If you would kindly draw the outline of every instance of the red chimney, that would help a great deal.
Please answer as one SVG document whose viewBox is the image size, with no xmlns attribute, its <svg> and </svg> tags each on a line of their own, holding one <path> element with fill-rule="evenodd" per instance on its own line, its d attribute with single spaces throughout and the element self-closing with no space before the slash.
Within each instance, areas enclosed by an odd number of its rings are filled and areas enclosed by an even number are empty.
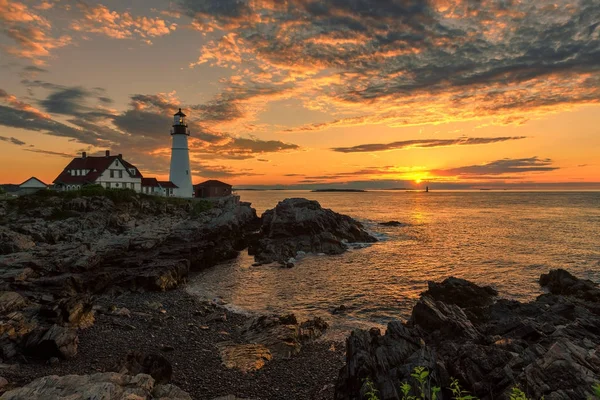
<svg viewBox="0 0 600 400">
<path fill-rule="evenodd" d="M 82 157 L 84 160 L 87 156 L 87 153 L 86 152 L 82 152 Z"/>
<path fill-rule="evenodd" d="M 110 156 L 110 151 L 108 150 L 105 151 L 105 156 L 108 157 Z"/>
</svg>

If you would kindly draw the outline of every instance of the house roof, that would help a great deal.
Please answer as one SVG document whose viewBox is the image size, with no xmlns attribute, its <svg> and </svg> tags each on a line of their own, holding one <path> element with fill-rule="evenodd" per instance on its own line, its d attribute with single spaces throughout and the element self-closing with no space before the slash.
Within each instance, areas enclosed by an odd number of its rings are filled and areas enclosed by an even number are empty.
<svg viewBox="0 0 600 400">
<path fill-rule="evenodd" d="M 166 188 L 178 188 L 178 186 L 173 183 L 174 182 L 168 181 L 158 181 L 161 187 Z"/>
<path fill-rule="evenodd" d="M 221 187 L 230 187 L 232 186 L 228 184 L 218 180 L 208 180 L 193 186 L 196 187 L 216 187 L 214 186 Z"/>
<path fill-rule="evenodd" d="M 145 187 L 159 187 L 160 185 L 157 179 L 152 177 L 148 177 L 150 178 L 142 178 L 141 185 Z"/>
<path fill-rule="evenodd" d="M 39 179 L 33 176 L 32 177 L 28 179 L 20 184 L 18 185 L 21 186 L 26 183 L 32 180 L 35 180 L 42 184 L 46 186 L 48 186 L 48 185 Z"/>
<path fill-rule="evenodd" d="M 74 158 L 65 168 L 53 182 L 54 183 L 65 183 L 69 184 L 76 183 L 82 184 L 95 182 L 97 178 L 101 176 L 104 171 L 118 158 L 131 176 L 137 178 L 142 178 L 142 175 L 136 167 L 124 160 L 119 154 L 118 156 L 91 156 Z M 87 175 L 73 176 L 68 172 L 71 170 L 90 170 Z M 130 169 L 135 169 L 135 174 L 131 174 Z"/>
</svg>

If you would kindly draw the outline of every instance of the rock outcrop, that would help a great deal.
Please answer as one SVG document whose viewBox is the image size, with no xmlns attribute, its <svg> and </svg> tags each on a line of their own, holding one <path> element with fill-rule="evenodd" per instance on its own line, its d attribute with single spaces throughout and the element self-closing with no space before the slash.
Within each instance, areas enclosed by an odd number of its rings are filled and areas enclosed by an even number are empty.
<svg viewBox="0 0 600 400">
<path fill-rule="evenodd" d="M 61 399 L 78 400 L 97 399 L 130 400 L 134 399 L 145 400 L 157 399 L 168 400 L 191 400 L 190 396 L 176 386 L 167 384 L 166 385 L 156 384 L 155 380 L 149 375 L 140 374 L 133 376 L 114 373 L 99 373 L 90 375 L 49 376 L 37 379 L 22 387 L 4 393 L 2 400 L 40 400 Z"/>
<path fill-rule="evenodd" d="M 283 316 L 273 315 L 256 317 L 248 322 L 241 330 L 241 339 L 243 343 L 224 342 L 219 345 L 222 361 L 229 368 L 235 368 L 247 372 L 260 369 L 269 361 L 273 359 L 288 359 L 300 352 L 302 345 L 310 342 L 322 336 L 328 327 L 327 323 L 319 317 L 299 323 L 293 314 Z"/>
<path fill-rule="evenodd" d="M 262 264 L 276 262 L 286 266 L 299 252 L 309 253 L 340 254 L 348 249 L 348 243 L 372 243 L 378 241 L 365 230 L 362 224 L 347 216 L 336 213 L 331 210 L 322 208 L 318 202 L 300 198 L 292 198 L 279 202 L 275 208 L 265 212 L 262 217 L 262 226 L 256 239 L 250 243 L 249 253 L 255 256 L 257 263 Z"/>
<path fill-rule="evenodd" d="M 239 202 L 238 197 L 228 197 L 214 203 L 211 209 L 198 213 L 194 212 L 195 202 L 135 196 L 125 201 L 114 201 L 104 196 L 70 198 L 48 194 L 26 196 L 3 203 L 5 225 L 0 228 L 0 358 L 7 361 L 20 353 L 33 357 L 50 358 L 71 358 L 76 354 L 78 342 L 77 331 L 93 324 L 94 316 L 89 296 L 129 290 L 142 291 L 163 291 L 173 289 L 186 280 L 190 270 L 198 270 L 234 257 L 245 245 L 247 235 L 257 228 L 258 219 L 250 204 Z"/>
<path fill-rule="evenodd" d="M 335 395 L 336 400 L 363 399 L 366 392 L 365 379 L 370 378 L 374 383 L 382 400 L 401 399 L 400 384 L 404 382 L 415 383 L 410 375 L 415 366 L 424 366 L 430 371 L 431 384 L 447 388 L 451 377 L 458 379 L 464 388 L 480 399 L 508 399 L 513 387 L 518 386 L 532 398 L 561 399 L 584 399 L 591 395 L 592 385 L 600 381 L 600 312 L 599 291 L 593 282 L 578 279 L 564 270 L 555 270 L 541 276 L 540 283 L 548 286 L 550 293 L 539 296 L 534 302 L 526 303 L 496 298 L 495 289 L 478 286 L 467 281 L 450 278 L 440 284 L 432 283 L 414 308 L 408 323 L 391 322 L 384 336 L 376 328 L 370 331 L 356 330 L 347 340 L 346 364 L 340 372 Z M 442 391 L 443 398 L 451 398 L 449 393 Z"/>
</svg>

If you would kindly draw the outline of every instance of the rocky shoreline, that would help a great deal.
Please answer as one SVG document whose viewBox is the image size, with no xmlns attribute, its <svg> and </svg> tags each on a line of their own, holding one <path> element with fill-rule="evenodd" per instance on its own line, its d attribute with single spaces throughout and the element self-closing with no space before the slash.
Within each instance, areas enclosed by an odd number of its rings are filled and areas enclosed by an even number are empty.
<svg viewBox="0 0 600 400">
<path fill-rule="evenodd" d="M 201 301 L 186 292 L 183 287 L 167 292 L 126 293 L 116 297 L 103 296 L 95 299 L 96 319 L 93 326 L 80 332 L 77 356 L 67 360 L 51 360 L 25 359 L 14 366 L 2 365 L 0 375 L 7 379 L 12 387 L 24 385 L 37 378 L 49 375 L 62 376 L 72 374 L 84 375 L 114 371 L 119 372 L 124 358 L 132 350 L 147 354 L 161 354 L 172 364 L 172 383 L 186 392 L 194 399 L 213 399 L 229 395 L 250 399 L 332 399 L 334 390 L 334 385 L 338 372 L 343 363 L 343 343 L 316 341 L 303 345 L 302 350 L 294 357 L 275 359 L 267 363 L 259 370 L 246 373 L 225 367 L 220 352 L 219 345 L 225 343 L 244 343 L 243 328 L 252 322 L 253 318 L 231 312 L 214 304 Z"/>
<path fill-rule="evenodd" d="M 293 315 L 248 317 L 231 313 L 214 304 L 203 304 L 180 289 L 190 274 L 237 256 L 242 249 L 250 247 L 259 264 L 275 262 L 289 267 L 289 258 L 302 251 L 339 254 L 348 248 L 347 242 L 371 238 L 356 221 L 320 207 L 318 203 L 300 199 L 290 199 L 280 203 L 268 218 L 259 219 L 254 209 L 234 196 L 211 202 L 153 198 L 122 191 L 107 191 L 105 197 L 82 192 L 73 195 L 45 192 L 0 203 L 0 346 L 2 362 L 0 366 L 0 391 L 27 384 L 23 389 L 7 392 L 13 398 L 29 398 L 34 391 L 40 396 L 68 395 L 72 392 L 55 393 L 57 378 L 28 381 L 50 374 L 89 374 L 82 377 L 65 379 L 59 385 L 78 384 L 86 386 L 96 396 L 107 387 L 124 397 L 132 384 L 138 394 L 149 398 L 171 387 L 154 388 L 172 381 L 188 392 L 192 398 L 205 399 L 232 393 L 257 398 L 332 398 L 334 377 L 341 364 L 341 345 L 317 341 L 328 326 L 323 320 L 297 321 Z M 315 235 L 319 240 L 305 240 Z"/>
<path fill-rule="evenodd" d="M 448 389 L 453 378 L 480 399 L 509 399 L 512 388 L 519 387 L 533 399 L 585 399 L 592 394 L 592 386 L 600 381 L 600 291 L 595 283 L 577 278 L 562 269 L 542 275 L 539 283 L 549 291 L 528 304 L 499 298 L 496 290 L 456 278 L 431 283 L 414 307 L 409 321 L 390 323 L 384 335 L 377 329 L 352 331 L 345 344 L 324 340 L 322 336 L 329 326 L 319 318 L 300 322 L 292 315 L 246 316 L 230 312 L 219 303 L 202 301 L 183 290 L 189 275 L 235 256 L 245 248 L 256 258 L 255 269 L 268 262 L 292 268 L 296 256 L 303 253 L 341 254 L 353 242 L 371 243 L 376 240 L 355 220 L 320 207 L 319 203 L 303 199 L 287 199 L 259 218 L 249 204 L 232 197 L 210 203 L 120 195 L 116 197 L 47 195 L 30 196 L 0 203 L 0 391 L 5 399 L 92 398 L 236 399 L 316 399 L 359 400 L 374 392 L 380 400 L 402 399 L 402 382 L 416 384 L 410 373 L 418 366 L 429 372 L 428 385 L 441 387 L 438 399 L 454 398 Z"/>
</svg>

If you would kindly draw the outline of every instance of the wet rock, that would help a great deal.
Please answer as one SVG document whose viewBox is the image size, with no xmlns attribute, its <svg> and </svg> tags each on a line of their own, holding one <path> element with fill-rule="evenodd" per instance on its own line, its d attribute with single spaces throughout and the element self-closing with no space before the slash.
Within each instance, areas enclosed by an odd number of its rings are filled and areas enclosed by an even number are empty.
<svg viewBox="0 0 600 400">
<path fill-rule="evenodd" d="M 245 373 L 255 371 L 263 368 L 265 364 L 273 358 L 271 353 L 268 348 L 261 344 L 240 344 L 225 342 L 219 344 L 218 347 L 223 364 L 226 368 L 233 369 L 237 369 Z"/>
<path fill-rule="evenodd" d="M 142 374 L 132 376 L 115 373 L 98 373 L 100 374 L 85 375 L 49 376 L 37 379 L 21 388 L 15 389 L 5 393 L 2 398 L 6 400 L 37 400 L 60 399 L 80 400 L 89 399 L 112 399 L 116 400 L 135 399 L 149 400 L 154 399 L 191 400 L 189 395 L 174 385 L 157 385 L 155 381 L 151 376 Z"/>
<path fill-rule="evenodd" d="M 580 280 L 569 273 L 552 271 L 542 276 L 540 282 L 549 286 L 552 294 L 546 294 L 527 304 L 511 300 L 495 300 L 495 291 L 453 278 L 438 284 L 431 284 L 414 308 L 410 320 L 405 324 L 396 321 L 389 324 L 385 336 L 376 329 L 370 331 L 356 330 L 346 341 L 346 365 L 340 370 L 335 396 L 337 400 L 363 399 L 366 390 L 364 379 L 369 378 L 375 385 L 381 399 L 402 399 L 399 384 L 404 381 L 411 382 L 410 371 L 417 366 L 428 367 L 432 386 L 449 387 L 451 376 L 457 378 L 464 389 L 481 399 L 508 398 L 512 387 L 527 388 L 529 398 L 566 399 L 581 399 L 590 397 L 592 384 L 600 380 L 600 359 L 597 354 L 600 344 L 600 305 L 595 295 L 595 286 L 591 281 Z"/>
<path fill-rule="evenodd" d="M 340 254 L 347 250 L 347 242 L 363 242 L 370 243 L 378 241 L 365 231 L 362 224 L 347 216 L 335 213 L 331 210 L 322 208 L 318 202 L 300 198 L 293 198 L 279 202 L 275 208 L 265 212 L 262 217 L 262 226 L 257 238 L 250 243 L 249 254 L 254 255 L 257 262 L 263 264 L 275 262 L 288 266 L 290 259 L 295 257 L 299 252 L 309 253 Z"/>
<path fill-rule="evenodd" d="M 299 324 L 296 318 L 293 314 L 281 316 L 274 315 L 266 316 L 261 316 L 252 320 L 243 327 L 241 333 L 243 340 L 248 343 L 255 343 L 263 345 L 268 349 L 274 358 L 289 358 L 299 353 L 303 344 L 313 340 L 321 336 L 328 327 L 327 323 L 320 318 L 309 320 Z"/>
<path fill-rule="evenodd" d="M 449 277 L 440 283 L 432 282 L 428 282 L 428 290 L 422 294 L 429 296 L 435 300 L 443 302 L 447 304 L 454 304 L 462 308 L 477 307 L 481 307 L 489 305 L 493 303 L 498 293 L 495 289 L 489 286 L 482 287 L 463 279 L 453 277 Z"/>
<path fill-rule="evenodd" d="M 118 369 L 121 374 L 135 375 L 140 374 L 149 374 L 158 383 L 167 383 L 171 380 L 173 371 L 171 363 L 163 356 L 159 354 L 146 354 L 136 351 L 130 351 L 121 362 Z"/>
<path fill-rule="evenodd" d="M 600 289 L 598 289 L 598 285 L 593 282 L 588 280 L 578 279 L 567 271 L 562 269 L 555 269 L 557 270 L 552 270 L 547 274 L 541 274 L 539 281 L 541 286 L 547 287 L 552 294 L 561 295 L 572 295 L 587 300 L 598 302 L 600 301 Z"/>
<path fill-rule="evenodd" d="M 407 225 L 398 221 L 388 221 L 386 222 L 380 222 L 379 225 L 391 227 L 402 227 Z"/>
</svg>

